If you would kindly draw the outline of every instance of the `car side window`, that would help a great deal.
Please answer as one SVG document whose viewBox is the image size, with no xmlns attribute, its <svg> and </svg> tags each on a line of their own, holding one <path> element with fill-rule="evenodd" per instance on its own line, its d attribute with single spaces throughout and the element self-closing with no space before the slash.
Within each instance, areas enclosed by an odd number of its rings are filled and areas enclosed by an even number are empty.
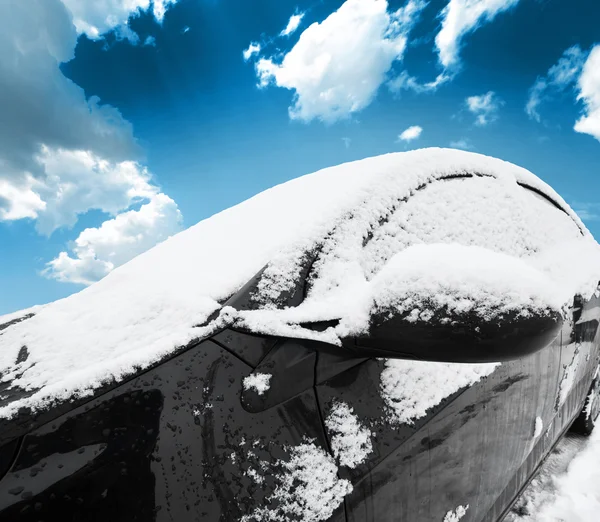
<svg viewBox="0 0 600 522">
<path fill-rule="evenodd" d="M 365 242 L 361 263 L 369 277 L 373 277 L 394 254 L 412 245 L 436 243 L 458 243 L 469 246 L 478 246 L 522 258 L 532 256 L 549 247 L 580 238 L 582 233 L 575 221 L 552 201 L 528 187 L 503 183 L 489 176 L 471 176 L 437 181 L 423 187 L 399 205 L 371 235 Z"/>
</svg>

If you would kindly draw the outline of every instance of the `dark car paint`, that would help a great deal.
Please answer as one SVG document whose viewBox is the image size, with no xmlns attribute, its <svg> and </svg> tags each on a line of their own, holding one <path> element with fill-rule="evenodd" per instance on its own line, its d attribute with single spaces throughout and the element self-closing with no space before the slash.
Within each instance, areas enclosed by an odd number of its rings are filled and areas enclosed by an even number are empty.
<svg viewBox="0 0 600 522">
<path fill-rule="evenodd" d="M 318 350 L 319 344 L 306 343 L 300 361 L 310 359 L 311 363 L 285 365 L 285 357 L 277 362 L 277 353 L 298 345 L 298 341 L 267 339 L 228 330 L 193 347 L 148 372 L 22 436 L 18 454 L 0 483 L 0 521 L 37 521 L 235 521 L 264 503 L 274 487 L 274 477 L 266 473 L 263 484 L 257 484 L 245 473 L 263 460 L 273 464 L 288 457 L 287 446 L 296 446 L 308 437 L 325 449 L 329 443 L 323 420 L 334 401 L 345 401 L 374 432 L 373 449 L 366 462 L 355 469 L 340 468 L 340 475 L 351 480 L 354 489 L 330 521 L 442 521 L 446 513 L 461 505 L 469 505 L 464 521 L 498 521 L 539 463 L 580 410 L 598 360 L 597 339 L 574 343 L 573 322 L 565 324 L 557 341 L 530 357 L 502 364 L 489 376 L 447 398 L 412 425 L 393 426 L 385 422 L 385 406 L 378 390 L 383 361 L 374 359 L 351 361 Z M 242 380 L 254 371 L 250 361 L 260 368 L 263 362 L 284 379 L 265 395 L 282 390 L 304 371 L 303 384 L 286 400 L 265 399 L 249 408 L 243 399 Z M 557 402 L 564 376 L 574 368 L 573 385 L 564 404 Z M 534 441 L 533 434 L 536 415 L 543 419 L 544 433 Z M 598 298 L 586 305 L 600 311 Z"/>
</svg>

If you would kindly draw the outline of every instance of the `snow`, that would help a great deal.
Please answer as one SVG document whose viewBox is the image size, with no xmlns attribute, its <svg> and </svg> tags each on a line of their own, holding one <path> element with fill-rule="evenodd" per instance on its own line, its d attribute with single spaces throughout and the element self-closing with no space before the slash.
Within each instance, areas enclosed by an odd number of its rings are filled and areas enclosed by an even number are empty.
<svg viewBox="0 0 600 522">
<path fill-rule="evenodd" d="M 34 315 L 42 309 L 46 305 L 36 305 L 30 308 L 7 314 L 0 316 L 0 329 L 4 326 L 13 321 L 18 320 L 24 320 L 29 316 Z"/>
<path fill-rule="evenodd" d="M 445 516 L 443 522 L 459 522 L 465 515 L 470 505 L 461 506 L 463 505 L 457 507 L 454 511 L 449 511 Z"/>
<path fill-rule="evenodd" d="M 589 438 L 569 434 L 560 442 L 507 517 L 505 522 L 596 522 L 600 511 L 600 455 L 600 430 L 595 430 Z"/>
<path fill-rule="evenodd" d="M 498 363 L 474 364 L 464 364 L 425 362 L 395 359 L 388 359 L 385 363 L 385 367 L 381 375 L 380 389 L 381 395 L 389 411 L 387 421 L 393 424 L 412 424 L 418 419 L 426 415 L 427 411 L 438 404 L 444 399 L 464 387 L 472 385 L 493 372 Z"/>
<path fill-rule="evenodd" d="M 244 390 L 254 390 L 258 395 L 262 395 L 270 388 L 270 384 L 271 374 L 259 373 L 255 373 L 243 379 L 243 386 Z"/>
<path fill-rule="evenodd" d="M 366 460 L 367 456 L 372 452 L 371 432 L 366 427 L 362 426 L 358 417 L 350 406 L 342 401 L 333 405 L 324 423 L 330 432 L 331 440 L 331 446 L 333 453 L 339 464 L 353 469 Z"/>
<path fill-rule="evenodd" d="M 576 379 L 578 367 L 580 362 L 580 350 L 576 343 L 572 361 L 567 365 L 566 365 L 563 377 L 559 384 L 558 405 L 562 406 L 567 399 Z"/>
<path fill-rule="evenodd" d="M 534 431 L 533 438 L 536 439 L 542 434 L 543 430 L 543 422 L 542 418 L 538 416 L 535 420 Z"/>
<path fill-rule="evenodd" d="M 556 309 L 577 291 L 587 296 L 596 289 L 600 264 L 597 244 L 576 215 L 552 189 L 524 168 L 478 154 L 448 149 L 427 149 L 384 155 L 333 167 L 284 183 L 209 218 L 167 240 L 110 273 L 106 278 L 76 294 L 41 308 L 32 318 L 9 327 L 0 332 L 0 379 L 35 393 L 0 407 L 0 417 L 12 417 L 21 407 L 42 408 L 57 400 L 89 395 L 103 383 L 123 379 L 171 354 L 175 350 L 228 325 L 246 326 L 259 333 L 318 339 L 337 344 L 342 337 L 367 331 L 370 314 L 379 306 L 403 306 L 405 296 L 419 296 L 421 291 L 457 311 L 490 302 L 485 312 L 488 319 L 505 310 L 522 306 L 534 311 Z M 254 297 L 257 310 L 245 311 L 222 308 L 216 320 L 205 322 L 225 301 L 266 265 Z M 293 288 L 310 253 L 318 253 L 306 299 L 298 307 L 282 308 L 283 295 Z M 302 322 L 339 319 L 339 326 L 318 333 L 303 327 Z M 523 183 L 547 194 L 571 216 L 571 220 L 544 199 L 516 184 Z M 421 263 L 426 259 L 431 270 L 443 270 L 426 282 L 418 266 L 407 266 L 402 263 Z M 485 263 L 498 267 L 506 261 L 517 272 L 501 271 L 495 279 Z M 413 316 L 425 321 L 430 315 L 416 298 Z M 444 270 L 437 258 L 442 253 L 457 271 Z M 471 258 L 472 273 L 460 268 L 460 256 Z M 17 364 L 18 352 L 25 345 L 30 356 Z M 388 292 L 384 282 L 400 282 L 395 294 Z M 475 177 L 447 181 L 444 177 L 476 173 Z M 502 293 L 493 296 L 486 288 Z"/>
<path fill-rule="evenodd" d="M 501 315 L 512 311 L 544 313 L 548 307 L 558 312 L 569 295 L 569 289 L 562 295 L 553 288 L 551 279 L 522 260 L 503 253 L 499 253 L 477 246 L 466 246 L 455 244 L 413 245 L 395 255 L 372 281 L 375 308 L 380 312 L 394 310 L 402 314 L 412 311 L 420 320 L 429 320 L 429 310 L 445 309 L 445 313 L 450 319 L 455 315 L 473 312 L 483 320 L 490 321 Z"/>
<path fill-rule="evenodd" d="M 338 468 L 330 455 L 312 442 L 307 441 L 297 446 L 290 448 L 290 460 L 278 462 L 282 470 L 274 476 L 277 485 L 273 493 L 267 500 L 269 505 L 256 508 L 252 513 L 241 518 L 241 522 L 282 522 L 290 520 L 301 520 L 305 522 L 317 522 L 327 520 L 342 502 L 344 497 L 352 491 L 352 485 L 348 480 L 338 478 Z"/>
</svg>

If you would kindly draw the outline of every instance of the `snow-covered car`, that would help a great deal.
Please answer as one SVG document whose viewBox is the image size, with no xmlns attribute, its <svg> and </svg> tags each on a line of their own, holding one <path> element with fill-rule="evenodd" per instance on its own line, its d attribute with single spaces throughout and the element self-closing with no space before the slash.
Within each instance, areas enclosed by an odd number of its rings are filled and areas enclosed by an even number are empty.
<svg viewBox="0 0 600 522">
<path fill-rule="evenodd" d="M 102 280 L 67 299 L 0 318 L 0 521 L 221 521 L 450 522 L 499 521 L 566 430 L 592 431 L 600 407 L 597 396 L 600 257 L 598 244 L 566 202 L 540 179 L 518 166 L 477 154 L 445 149 L 426 149 L 371 158 L 331 168 L 279 185 L 191 227 L 117 269 Z"/>
</svg>

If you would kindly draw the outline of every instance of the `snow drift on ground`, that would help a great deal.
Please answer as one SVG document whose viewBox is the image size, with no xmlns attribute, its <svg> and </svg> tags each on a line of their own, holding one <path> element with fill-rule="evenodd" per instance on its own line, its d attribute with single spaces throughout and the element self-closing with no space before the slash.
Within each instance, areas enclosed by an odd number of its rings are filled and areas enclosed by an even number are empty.
<svg viewBox="0 0 600 522">
<path fill-rule="evenodd" d="M 588 439 L 575 435 L 568 435 L 559 444 L 549 457 L 516 504 L 512 511 L 507 517 L 506 522 L 595 522 L 600 519 L 600 430 L 596 429 Z"/>
<path fill-rule="evenodd" d="M 539 312 L 560 308 L 577 290 L 589 296 L 598 283 L 598 245 L 566 203 L 542 181 L 524 169 L 502 161 L 469 152 L 443 149 L 425 149 L 380 156 L 337 166 L 284 183 L 205 220 L 125 264 L 99 282 L 77 294 L 43 307 L 35 316 L 0 331 L 0 379 L 34 392 L 30 397 L 0 406 L 0 417 L 11 417 L 21 407 L 41 408 L 54 400 L 86 395 L 106 381 L 120 379 L 161 359 L 194 339 L 208 335 L 218 327 L 234 323 L 260 332 L 300 337 L 316 337 L 326 342 L 339 343 L 340 337 L 367 330 L 370 313 L 378 306 L 414 306 L 414 317 L 427 321 L 423 295 L 459 310 L 479 307 L 492 298 L 484 317 L 491 319 L 503 310 L 521 307 Z M 221 310 L 221 316 L 201 329 L 194 326 L 202 323 L 266 264 L 254 299 L 259 309 L 251 311 Z M 282 296 L 295 284 L 308 257 L 316 253 L 308 295 L 299 307 L 282 309 Z M 340 326 L 317 333 L 303 327 L 301 322 L 340 318 Z M 521 182 L 549 196 L 565 213 L 532 191 L 518 186 Z M 28 359 L 17 358 L 22 346 L 27 346 Z M 399 285 L 389 294 L 386 284 Z M 515 270 L 500 270 L 506 262 Z M 461 265 L 461 258 L 468 258 L 471 265 Z M 443 180 L 455 175 L 473 177 Z"/>
</svg>

